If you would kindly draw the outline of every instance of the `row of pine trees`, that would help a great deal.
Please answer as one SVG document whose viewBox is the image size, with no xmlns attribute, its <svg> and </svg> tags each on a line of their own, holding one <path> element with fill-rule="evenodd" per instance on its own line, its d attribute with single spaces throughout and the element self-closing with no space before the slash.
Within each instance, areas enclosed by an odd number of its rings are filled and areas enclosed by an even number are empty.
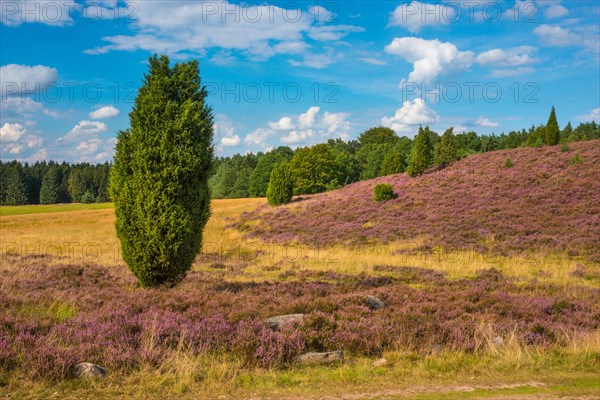
<svg viewBox="0 0 600 400">
<path fill-rule="evenodd" d="M 109 201 L 108 188 L 110 167 L 109 163 L 94 165 L 86 163 L 74 164 L 50 162 L 37 162 L 33 164 L 22 164 L 16 161 L 0 163 L 0 205 L 48 204 L 67 203 L 71 202 L 80 203 L 105 202 Z"/>
</svg>

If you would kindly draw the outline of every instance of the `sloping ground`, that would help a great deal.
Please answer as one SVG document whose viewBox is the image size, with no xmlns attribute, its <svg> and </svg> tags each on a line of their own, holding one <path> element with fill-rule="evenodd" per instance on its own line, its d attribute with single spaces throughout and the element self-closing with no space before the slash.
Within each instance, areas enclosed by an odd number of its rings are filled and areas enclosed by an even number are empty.
<svg viewBox="0 0 600 400">
<path fill-rule="evenodd" d="M 249 221 L 255 221 L 248 235 L 276 242 L 286 242 L 291 240 L 310 245 L 343 244 L 361 244 L 374 240 L 386 242 L 401 239 L 423 238 L 426 246 L 440 245 L 452 249 L 468 248 L 503 253 L 508 253 L 536 249 L 568 252 L 572 255 L 581 255 L 600 262 L 600 140 L 569 144 L 569 151 L 561 152 L 560 146 L 506 150 L 470 156 L 442 170 L 416 178 L 409 178 L 405 173 L 356 183 L 335 191 L 318 195 L 278 208 L 262 207 L 251 213 L 244 213 L 238 227 L 247 229 Z M 391 183 L 399 198 L 382 203 L 373 201 L 373 187 L 379 183 Z M 513 167 L 507 168 L 505 164 L 507 157 L 513 161 Z"/>
</svg>

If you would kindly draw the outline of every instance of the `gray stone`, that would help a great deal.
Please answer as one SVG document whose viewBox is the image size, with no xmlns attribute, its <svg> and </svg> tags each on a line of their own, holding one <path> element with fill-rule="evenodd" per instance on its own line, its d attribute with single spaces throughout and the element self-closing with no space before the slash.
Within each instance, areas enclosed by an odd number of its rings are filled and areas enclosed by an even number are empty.
<svg viewBox="0 0 600 400">
<path fill-rule="evenodd" d="M 335 351 L 333 352 L 311 352 L 305 353 L 299 356 L 296 360 L 297 363 L 305 365 L 314 365 L 329 364 L 339 362 L 343 362 L 344 358 L 343 351 Z"/>
<path fill-rule="evenodd" d="M 276 330 L 284 326 L 292 324 L 301 322 L 304 318 L 305 314 L 290 314 L 286 315 L 283 315 L 271 317 L 265 320 L 267 324 L 271 329 Z"/>
<path fill-rule="evenodd" d="M 496 337 L 492 339 L 492 343 L 497 346 L 501 346 L 504 345 L 504 339 L 502 337 L 498 336 L 496 336 Z"/>
<path fill-rule="evenodd" d="M 439 344 L 434 344 L 430 350 L 430 352 L 429 353 L 433 355 L 438 355 L 442 353 L 443 351 L 443 347 Z"/>
<path fill-rule="evenodd" d="M 377 360 L 371 364 L 375 367 L 378 367 L 383 366 L 387 364 L 387 360 L 384 358 L 382 358 Z"/>
<path fill-rule="evenodd" d="M 108 375 L 107 371 L 102 367 L 98 365 L 90 363 L 85 362 L 76 365 L 73 369 L 73 375 L 76 377 L 100 378 L 104 377 Z"/>
<path fill-rule="evenodd" d="M 367 304 L 370 309 L 373 310 L 384 308 L 386 305 L 384 302 L 374 296 L 368 294 L 367 299 Z"/>
</svg>

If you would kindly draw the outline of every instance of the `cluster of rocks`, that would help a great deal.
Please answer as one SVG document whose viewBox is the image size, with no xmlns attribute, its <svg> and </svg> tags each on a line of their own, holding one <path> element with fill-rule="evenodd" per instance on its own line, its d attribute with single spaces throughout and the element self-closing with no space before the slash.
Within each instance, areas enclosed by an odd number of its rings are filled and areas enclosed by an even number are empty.
<svg viewBox="0 0 600 400">
<path fill-rule="evenodd" d="M 303 365 L 319 365 L 343 362 L 344 358 L 344 354 L 343 351 L 334 351 L 332 352 L 308 352 L 301 355 L 295 359 L 295 363 Z M 273 330 L 277 330 L 287 326 L 301 323 L 305 319 L 305 314 L 297 313 L 299 314 L 289 314 L 270 317 L 263 321 Z M 383 308 L 387 305 L 375 296 L 369 295 L 365 297 L 365 305 L 372 311 Z M 374 366 L 382 366 L 387 362 L 384 358 L 375 362 Z"/>
<path fill-rule="evenodd" d="M 323 352 L 309 352 L 302 354 L 295 359 L 296 363 L 302 365 L 322 365 L 326 364 L 339 363 L 344 361 L 344 353 L 341 351 Z M 71 372 L 74 377 L 79 378 L 105 378 L 108 374 L 105 368 L 93 363 L 84 362 L 74 366 Z M 286 326 L 302 323 L 306 314 L 298 314 L 291 314 L 275 316 L 269 318 L 264 321 L 272 330 L 278 330 Z M 384 302 L 372 295 L 368 295 L 365 299 L 365 303 L 367 307 L 372 310 L 382 309 L 386 306 Z M 372 366 L 384 366 L 388 361 L 383 358 L 374 362 Z"/>
</svg>

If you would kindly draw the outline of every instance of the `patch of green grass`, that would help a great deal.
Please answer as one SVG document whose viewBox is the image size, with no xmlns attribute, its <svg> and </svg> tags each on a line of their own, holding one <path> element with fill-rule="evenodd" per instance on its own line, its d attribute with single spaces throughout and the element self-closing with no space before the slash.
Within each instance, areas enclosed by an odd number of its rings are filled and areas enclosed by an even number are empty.
<svg viewBox="0 0 600 400">
<path fill-rule="evenodd" d="M 75 316 L 77 312 L 76 308 L 72 304 L 56 301 L 48 305 L 46 304 L 23 304 L 18 310 L 19 314 L 38 319 L 44 319 L 49 318 L 61 322 L 69 319 Z"/>
<path fill-rule="evenodd" d="M 71 211 L 94 210 L 114 208 L 112 203 L 98 203 L 86 204 L 74 203 L 72 204 L 62 204 L 40 205 L 7 206 L 0 206 L 0 216 L 6 216 L 30 214 L 51 213 Z"/>
</svg>

